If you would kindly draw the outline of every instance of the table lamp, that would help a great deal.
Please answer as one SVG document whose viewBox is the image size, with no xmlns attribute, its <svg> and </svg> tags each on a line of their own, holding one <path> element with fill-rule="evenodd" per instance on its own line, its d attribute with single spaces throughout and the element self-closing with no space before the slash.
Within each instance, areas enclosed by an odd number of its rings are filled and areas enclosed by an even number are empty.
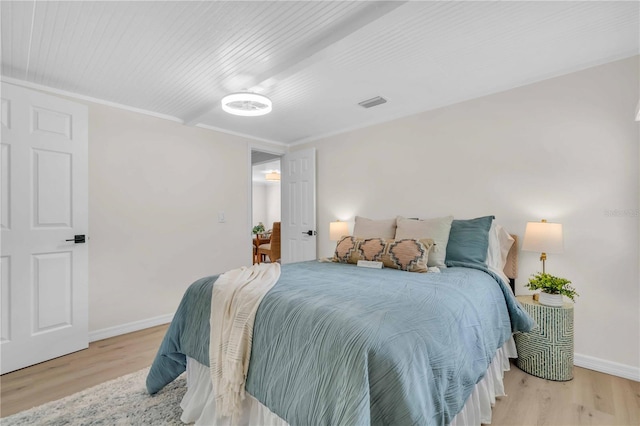
<svg viewBox="0 0 640 426">
<path fill-rule="evenodd" d="M 559 253 L 563 252 L 563 237 L 562 224 L 556 223 L 550 223 L 543 219 L 541 222 L 527 222 L 522 249 L 523 250 L 537 252 L 541 253 L 540 259 L 542 262 L 543 273 L 545 273 L 545 262 L 547 258 L 547 253 Z"/>
<path fill-rule="evenodd" d="M 334 222 L 330 222 L 330 241 L 338 241 L 344 236 L 349 235 L 348 226 L 347 222 L 343 222 L 338 220 Z"/>
</svg>

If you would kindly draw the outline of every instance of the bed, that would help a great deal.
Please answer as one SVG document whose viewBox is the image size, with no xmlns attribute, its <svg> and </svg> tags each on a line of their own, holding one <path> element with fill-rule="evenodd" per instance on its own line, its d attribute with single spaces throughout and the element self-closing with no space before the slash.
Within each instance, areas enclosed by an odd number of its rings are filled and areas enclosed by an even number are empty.
<svg viewBox="0 0 640 426">
<path fill-rule="evenodd" d="M 531 330 L 533 322 L 516 300 L 504 279 L 486 268 L 471 265 L 445 268 L 439 273 L 415 273 L 391 269 L 367 269 L 351 264 L 312 261 L 285 265 L 276 284 L 264 297 L 256 313 L 250 364 L 246 384 L 247 397 L 244 401 L 240 424 L 309 425 L 402 424 L 477 424 L 489 422 L 492 400 L 503 393 L 502 374 L 509 366 L 508 358 L 516 356 L 511 333 Z M 147 377 L 147 391 L 153 395 L 185 371 L 189 387 L 182 404 L 184 421 L 199 424 L 229 424 L 230 418 L 216 419 L 209 366 L 209 324 L 212 289 L 218 275 L 197 280 L 186 291 Z M 515 250 L 505 268 L 509 276 L 515 275 Z"/>
</svg>

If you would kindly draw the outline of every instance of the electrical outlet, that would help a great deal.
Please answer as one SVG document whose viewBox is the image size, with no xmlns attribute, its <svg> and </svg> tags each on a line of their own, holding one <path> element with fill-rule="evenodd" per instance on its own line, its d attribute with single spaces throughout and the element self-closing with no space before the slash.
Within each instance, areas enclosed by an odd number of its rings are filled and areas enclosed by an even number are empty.
<svg viewBox="0 0 640 426">
<path fill-rule="evenodd" d="M 219 211 L 218 214 L 218 222 L 221 223 L 225 223 L 225 212 L 223 211 Z"/>
</svg>

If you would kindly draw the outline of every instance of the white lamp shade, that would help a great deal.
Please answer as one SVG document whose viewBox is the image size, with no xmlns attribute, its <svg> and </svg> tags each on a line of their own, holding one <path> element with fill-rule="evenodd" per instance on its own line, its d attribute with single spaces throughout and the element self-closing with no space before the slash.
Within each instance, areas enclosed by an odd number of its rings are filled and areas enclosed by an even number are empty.
<svg viewBox="0 0 640 426">
<path fill-rule="evenodd" d="M 349 235 L 348 226 L 347 222 L 337 221 L 330 223 L 330 241 L 339 241 L 341 237 Z"/>
<path fill-rule="evenodd" d="M 539 222 L 527 222 L 522 249 L 522 250 L 543 253 L 559 253 L 563 252 L 563 237 L 562 224 L 557 223 Z"/>
</svg>

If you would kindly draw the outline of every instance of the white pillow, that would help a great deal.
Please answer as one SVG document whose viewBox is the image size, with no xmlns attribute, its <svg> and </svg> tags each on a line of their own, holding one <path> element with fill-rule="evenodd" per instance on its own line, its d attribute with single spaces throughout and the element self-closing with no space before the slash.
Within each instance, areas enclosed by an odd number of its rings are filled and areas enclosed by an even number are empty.
<svg viewBox="0 0 640 426">
<path fill-rule="evenodd" d="M 399 216 L 397 219 L 397 227 L 395 235 L 395 240 L 404 239 L 422 239 L 429 238 L 433 240 L 435 245 L 429 253 L 427 266 L 445 268 L 446 249 L 449 237 L 453 216 L 420 220 L 409 219 Z"/>
<path fill-rule="evenodd" d="M 504 273 L 504 269 L 506 265 L 508 253 L 515 240 L 511 236 L 501 225 L 496 224 L 494 219 L 489 232 L 489 243 L 487 253 L 487 265 L 489 269 L 503 278 L 507 284 L 510 282 Z"/>
<path fill-rule="evenodd" d="M 396 219 L 380 220 L 374 220 L 358 216 L 355 216 L 355 222 L 353 236 L 360 238 L 373 238 L 394 239 L 396 232 Z"/>
</svg>

